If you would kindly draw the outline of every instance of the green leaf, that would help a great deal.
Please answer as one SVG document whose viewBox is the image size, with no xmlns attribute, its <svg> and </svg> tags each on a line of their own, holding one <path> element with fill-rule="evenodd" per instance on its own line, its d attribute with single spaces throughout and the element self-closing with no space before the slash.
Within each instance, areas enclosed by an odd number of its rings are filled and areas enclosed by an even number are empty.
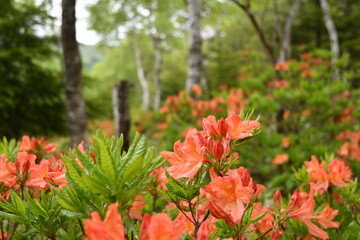
<svg viewBox="0 0 360 240">
<path fill-rule="evenodd" d="M 111 181 L 111 182 L 115 182 L 116 177 L 115 174 L 115 167 L 111 156 L 105 141 L 99 138 L 95 138 L 95 141 L 99 148 L 100 159 L 99 162 L 100 166 L 104 173 L 110 177 Z"/>
<path fill-rule="evenodd" d="M 267 213 L 267 211 L 265 211 L 260 215 L 258 216 L 253 219 L 250 220 L 250 224 L 255 223 L 264 217 Z"/>
<path fill-rule="evenodd" d="M 84 214 L 72 211 L 66 210 L 61 210 L 61 214 L 65 216 L 70 218 L 83 219 L 89 217 L 85 214 Z"/>
<path fill-rule="evenodd" d="M 0 217 L 2 217 L 6 219 L 20 223 L 27 224 L 29 224 L 29 220 L 28 222 L 27 218 L 16 216 L 18 215 L 8 213 L 1 211 L 0 212 Z"/>
<path fill-rule="evenodd" d="M 168 179 L 168 181 L 166 184 L 168 191 L 184 199 L 187 199 L 188 197 L 187 191 L 185 187 L 178 182 L 177 180 L 170 176 L 170 175 L 166 170 L 165 173 Z"/>
<path fill-rule="evenodd" d="M 26 209 L 25 204 L 21 198 L 12 190 L 10 194 L 11 201 L 14 203 L 18 213 L 23 217 L 26 217 Z"/>
</svg>

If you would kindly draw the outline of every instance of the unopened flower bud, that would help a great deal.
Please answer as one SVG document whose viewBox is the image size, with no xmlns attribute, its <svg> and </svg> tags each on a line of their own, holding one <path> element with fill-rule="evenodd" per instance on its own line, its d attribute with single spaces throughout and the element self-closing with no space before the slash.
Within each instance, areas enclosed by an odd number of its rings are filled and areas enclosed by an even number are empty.
<svg viewBox="0 0 360 240">
<path fill-rule="evenodd" d="M 281 201 L 282 197 L 281 192 L 280 190 L 277 190 L 274 195 L 273 198 L 274 204 L 276 208 L 280 210 L 282 208 L 281 205 Z"/>
</svg>

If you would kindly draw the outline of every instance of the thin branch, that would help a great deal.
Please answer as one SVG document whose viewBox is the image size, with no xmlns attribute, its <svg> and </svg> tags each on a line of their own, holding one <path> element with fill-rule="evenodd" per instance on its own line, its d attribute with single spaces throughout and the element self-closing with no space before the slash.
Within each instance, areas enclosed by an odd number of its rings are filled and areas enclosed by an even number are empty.
<svg viewBox="0 0 360 240">
<path fill-rule="evenodd" d="M 243 10 L 246 14 L 247 15 L 256 31 L 256 32 L 260 39 L 263 46 L 267 52 L 273 65 L 277 64 L 276 63 L 276 59 L 271 46 L 267 41 L 265 37 L 265 34 L 262 28 L 261 28 L 252 12 L 250 10 L 250 3 L 249 5 L 245 5 L 241 3 L 237 0 L 229 0 L 232 2 Z"/>
<path fill-rule="evenodd" d="M 264 237 L 266 236 L 264 235 L 267 235 L 273 228 L 272 227 L 269 229 L 263 234 L 259 237 L 254 240 L 256 240 L 260 239 Z"/>
</svg>

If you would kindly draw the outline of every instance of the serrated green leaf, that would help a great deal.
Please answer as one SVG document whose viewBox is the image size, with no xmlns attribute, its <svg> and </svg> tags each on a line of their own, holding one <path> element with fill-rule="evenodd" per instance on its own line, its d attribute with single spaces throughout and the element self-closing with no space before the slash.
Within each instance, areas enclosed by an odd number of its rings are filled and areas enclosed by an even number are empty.
<svg viewBox="0 0 360 240">
<path fill-rule="evenodd" d="M 72 211 L 66 210 L 61 210 L 61 214 L 67 217 L 72 218 L 83 219 L 89 217 L 85 214 L 84 214 Z"/>
<path fill-rule="evenodd" d="M 81 176 L 75 167 L 74 164 L 78 164 L 73 162 L 75 161 L 70 160 L 70 158 L 64 155 L 60 156 L 65 163 L 66 165 L 66 175 L 70 178 L 73 183 L 80 187 L 83 187 L 82 179 Z"/>
<path fill-rule="evenodd" d="M 27 194 L 26 193 L 25 197 L 27 201 L 27 202 L 30 206 L 30 209 L 33 215 L 37 215 L 38 216 L 40 215 L 44 217 L 44 218 L 48 218 L 49 216 L 47 212 L 40 203 L 37 199 L 33 199 Z"/>
<path fill-rule="evenodd" d="M 11 200 L 15 205 L 17 212 L 18 213 L 23 217 L 26 217 L 26 209 L 25 204 L 21 198 L 13 191 L 11 191 L 10 196 Z"/>
<path fill-rule="evenodd" d="M 81 153 L 81 151 L 77 148 L 74 149 L 74 150 L 80 161 L 86 170 L 91 171 L 95 166 L 94 160 L 91 157 L 88 153 Z"/>
<path fill-rule="evenodd" d="M 0 217 L 2 217 L 6 219 L 14 221 L 20 223 L 27 224 L 30 222 L 27 219 L 27 218 L 16 216 L 18 215 L 8 213 L 1 211 L 0 212 Z"/>
<path fill-rule="evenodd" d="M 100 139 L 101 138 L 95 138 L 95 141 L 98 146 L 99 150 L 100 157 L 99 162 L 101 168 L 103 172 L 107 175 L 108 175 L 112 182 L 115 182 L 116 177 L 115 174 L 115 167 L 111 156 L 109 150 L 106 145 L 106 143 L 105 141 Z"/>
<path fill-rule="evenodd" d="M 170 175 L 166 170 L 165 173 L 168 179 L 168 181 L 166 184 L 168 191 L 184 199 L 187 199 L 188 196 L 186 188 L 177 181 L 177 180 L 170 176 Z"/>
</svg>

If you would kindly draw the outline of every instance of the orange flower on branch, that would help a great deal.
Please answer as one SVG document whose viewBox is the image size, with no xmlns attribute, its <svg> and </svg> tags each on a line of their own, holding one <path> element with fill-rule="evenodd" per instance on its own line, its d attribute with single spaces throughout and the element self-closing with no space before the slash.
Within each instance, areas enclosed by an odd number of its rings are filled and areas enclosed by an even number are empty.
<svg viewBox="0 0 360 240">
<path fill-rule="evenodd" d="M 285 154 L 280 154 L 276 155 L 272 161 L 273 164 L 278 165 L 284 164 L 284 163 L 288 161 L 288 159 L 289 159 L 287 154 L 283 153 Z"/>
<path fill-rule="evenodd" d="M 117 209 L 118 205 L 117 203 L 109 206 L 107 214 L 103 222 L 100 218 L 98 212 L 91 212 L 91 219 L 85 219 L 85 228 L 87 235 L 86 240 L 126 240 L 124 233 L 124 227 L 122 223 L 122 219 L 120 214 L 119 214 Z"/>
<path fill-rule="evenodd" d="M 152 216 L 148 215 L 150 214 L 145 214 L 141 225 L 140 230 L 139 240 L 179 240 L 185 231 L 184 225 L 182 221 L 172 221 L 166 213 L 160 213 Z"/>
<path fill-rule="evenodd" d="M 228 176 L 219 176 L 212 179 L 211 183 L 205 186 L 205 191 L 209 193 L 213 200 L 214 210 L 217 206 L 222 209 L 222 211 L 231 216 L 230 220 L 236 223 L 240 223 L 246 206 L 253 198 L 257 198 L 261 195 L 261 191 L 267 189 L 262 185 L 254 183 L 247 169 L 240 167 L 239 169 L 233 170 L 228 171 Z"/>
<path fill-rule="evenodd" d="M 228 116 L 225 120 L 227 125 L 226 124 L 227 130 L 227 135 L 230 140 L 239 139 L 243 139 L 247 137 L 253 136 L 252 132 L 260 127 L 260 123 L 256 121 L 243 121 L 241 117 L 234 112 L 230 112 L 229 111 Z"/>
<path fill-rule="evenodd" d="M 182 143 L 179 141 L 174 144 L 174 152 L 165 151 L 160 154 L 166 158 L 171 165 L 167 170 L 172 177 L 176 178 L 187 177 L 190 179 L 195 176 L 195 175 L 202 165 L 205 159 L 204 155 L 205 151 L 205 147 L 201 145 L 198 135 L 198 131 L 195 129 L 193 129 L 188 131 L 185 141 Z"/>
</svg>

